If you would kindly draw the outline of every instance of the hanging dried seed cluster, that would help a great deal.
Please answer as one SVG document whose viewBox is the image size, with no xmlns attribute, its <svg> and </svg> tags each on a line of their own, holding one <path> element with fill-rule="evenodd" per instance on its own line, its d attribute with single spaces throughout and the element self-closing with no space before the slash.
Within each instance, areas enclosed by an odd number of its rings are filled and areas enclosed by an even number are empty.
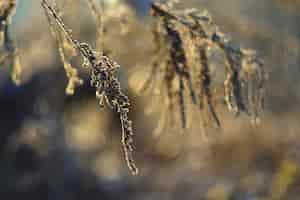
<svg viewBox="0 0 300 200">
<path fill-rule="evenodd" d="M 17 49 L 15 45 L 13 40 L 10 38 L 9 31 L 9 27 L 11 19 L 15 12 L 16 4 L 16 0 L 0 0 L 0 44 L 1 48 L 0 59 L 0 65 L 7 64 L 5 65 L 11 66 L 11 77 L 17 86 L 18 85 L 20 84 L 21 67 Z"/>
<path fill-rule="evenodd" d="M 162 80 L 163 85 L 155 86 L 160 87 L 155 89 L 165 90 L 168 98 L 168 112 L 174 112 L 174 106 L 177 105 L 180 110 L 182 127 L 185 128 L 187 115 L 186 108 L 187 103 L 185 101 L 189 100 L 199 107 L 201 115 L 205 114 L 206 118 L 210 119 L 216 126 L 220 127 L 221 125 L 216 109 L 215 87 L 214 80 L 211 74 L 211 60 L 210 55 L 212 50 L 220 52 L 225 68 L 225 78 L 223 86 L 224 90 L 223 99 L 229 110 L 237 114 L 244 112 L 251 116 L 254 123 L 259 121 L 259 114 L 263 107 L 264 85 L 266 78 L 266 74 L 263 68 L 263 62 L 254 51 L 235 47 L 233 46 L 231 41 L 223 34 L 218 29 L 208 14 L 194 10 L 175 11 L 171 4 L 154 2 L 152 4 L 152 15 L 154 19 L 153 28 L 153 36 L 156 47 L 154 53 L 154 57 L 150 77 L 144 85 L 143 90 L 152 89 L 158 80 Z M 185 98 L 187 93 L 190 99 Z"/>
<path fill-rule="evenodd" d="M 81 55 L 84 59 L 84 66 L 89 66 L 92 72 L 91 79 L 91 85 L 96 88 L 96 95 L 100 102 L 100 105 L 103 106 L 105 102 L 110 108 L 119 114 L 122 127 L 122 143 L 126 161 L 129 168 L 133 175 L 138 175 L 138 169 L 135 164 L 133 157 L 133 134 L 132 123 L 130 119 L 129 121 L 128 115 L 130 107 L 130 103 L 129 99 L 121 90 L 120 82 L 118 80 L 115 74 L 116 71 L 120 66 L 109 58 L 105 56 L 97 56 L 97 55 L 88 44 L 80 42 L 74 39 L 71 33 L 67 28 L 53 7 L 49 4 L 47 0 L 42 0 L 42 5 L 47 15 L 51 17 L 50 20 L 58 26 L 64 35 L 66 40 L 68 40 L 72 45 Z"/>
</svg>

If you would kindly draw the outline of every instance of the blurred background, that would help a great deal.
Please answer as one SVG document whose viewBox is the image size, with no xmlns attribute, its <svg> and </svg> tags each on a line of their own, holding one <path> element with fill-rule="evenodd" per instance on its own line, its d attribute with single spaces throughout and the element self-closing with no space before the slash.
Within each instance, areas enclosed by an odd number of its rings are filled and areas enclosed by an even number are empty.
<svg viewBox="0 0 300 200">
<path fill-rule="evenodd" d="M 94 89 L 89 86 L 89 71 L 80 67 L 80 60 L 73 59 L 74 64 L 80 71 L 80 75 L 86 83 L 77 89 L 74 96 L 65 95 L 67 80 L 55 42 L 51 36 L 47 22 L 38 0 L 19 0 L 16 13 L 12 20 L 10 33 L 19 48 L 22 70 L 22 85 L 18 87 L 11 83 L 8 66 L 0 66 L 0 191 L 1 199 L 15 200 L 20 199 L 79 200 L 88 199 L 175 200 L 179 199 L 204 200 L 248 200 L 299 199 L 300 193 L 300 126 L 299 122 L 300 116 L 300 25 L 300 0 L 229 0 L 225 1 L 213 0 L 186 0 L 181 3 L 182 8 L 192 8 L 207 9 L 222 31 L 246 48 L 254 48 L 265 59 L 266 69 L 269 73 L 269 80 L 267 84 L 266 107 L 260 127 L 253 128 L 245 117 L 235 119 L 232 115 L 222 119 L 223 128 L 213 139 L 205 140 L 201 137 L 200 129 L 196 126 L 185 133 L 172 129 L 166 129 L 158 136 L 153 137 L 153 131 L 159 122 L 160 116 L 156 113 L 147 116 L 147 105 L 152 102 L 137 93 L 134 79 L 146 79 L 152 49 L 149 10 L 150 0 L 127 0 L 126 3 L 119 0 L 106 0 L 106 23 L 107 29 L 105 43 L 113 58 L 122 66 L 119 75 L 121 82 L 133 105 L 130 115 L 134 123 L 137 165 L 140 169 L 140 175 L 135 177 L 131 176 L 124 161 L 120 141 L 121 129 L 118 116 L 106 108 L 101 109 L 95 97 Z M 74 36 L 95 46 L 96 36 L 95 23 L 84 0 L 65 0 L 64 6 L 57 0 L 67 25 L 72 28 Z M 116 16 L 125 14 L 128 22 L 125 28 Z M 123 12 L 125 4 L 130 12 Z M 197 118 L 191 122 L 198 125 Z"/>
</svg>

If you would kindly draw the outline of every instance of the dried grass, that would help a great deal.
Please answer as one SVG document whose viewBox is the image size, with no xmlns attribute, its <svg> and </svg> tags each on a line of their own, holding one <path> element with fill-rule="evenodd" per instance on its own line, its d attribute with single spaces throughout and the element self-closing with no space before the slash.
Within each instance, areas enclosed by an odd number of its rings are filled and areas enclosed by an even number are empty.
<svg viewBox="0 0 300 200">
<path fill-rule="evenodd" d="M 159 90 L 159 93 L 166 94 L 167 100 L 167 111 L 172 118 L 175 115 L 173 107 L 178 106 L 180 110 L 182 128 L 186 128 L 187 109 L 188 101 L 185 97 L 187 92 L 191 102 L 199 107 L 202 118 L 200 122 L 206 118 L 219 128 L 221 123 L 216 110 L 217 98 L 213 75 L 211 74 L 212 66 L 211 54 L 216 51 L 223 55 L 223 65 L 226 72 L 223 89 L 223 99 L 229 111 L 237 115 L 243 112 L 250 116 L 254 124 L 259 124 L 259 114 L 263 108 L 265 84 L 267 77 L 262 60 L 255 51 L 233 46 L 231 40 L 221 32 L 210 16 L 206 11 L 202 12 L 195 9 L 177 10 L 173 7 L 175 1 L 169 1 L 165 3 L 152 2 L 152 15 L 154 19 L 153 26 L 153 35 L 155 47 L 151 73 L 149 78 L 145 83 L 142 89 L 144 91 Z"/>
</svg>

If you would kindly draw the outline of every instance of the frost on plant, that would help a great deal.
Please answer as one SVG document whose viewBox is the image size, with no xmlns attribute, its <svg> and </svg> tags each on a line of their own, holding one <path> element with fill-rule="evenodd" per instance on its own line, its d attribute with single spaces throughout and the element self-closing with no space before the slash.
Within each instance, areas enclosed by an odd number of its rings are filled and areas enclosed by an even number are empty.
<svg viewBox="0 0 300 200">
<path fill-rule="evenodd" d="M 226 37 L 219 29 L 207 12 L 201 12 L 195 9 L 177 11 L 173 7 L 173 0 L 165 3 L 153 2 L 151 9 L 152 15 L 154 19 L 153 26 L 153 35 L 155 47 L 151 73 L 149 78 L 145 83 L 142 91 L 156 89 L 167 96 L 167 111 L 173 119 L 175 115 L 174 110 L 177 106 L 180 112 L 180 120 L 183 128 L 187 127 L 187 105 L 186 101 L 190 101 L 199 108 L 201 117 L 200 121 L 205 119 L 220 128 L 221 124 L 216 107 L 218 97 L 216 97 L 214 80 L 212 74 L 212 63 L 211 52 L 219 52 L 222 56 L 222 65 L 225 69 L 225 74 L 223 82 L 223 91 L 221 96 L 229 111 L 233 112 L 237 115 L 243 112 L 250 116 L 255 124 L 259 122 L 259 114 L 263 107 L 264 89 L 264 85 L 266 78 L 266 74 L 263 67 L 263 62 L 257 55 L 255 51 L 241 48 L 233 46 L 231 40 Z M 160 121 L 167 121 L 163 119 Z"/>
<path fill-rule="evenodd" d="M 119 114 L 120 119 L 122 127 L 122 140 L 123 150 L 125 155 L 125 159 L 130 170 L 133 175 L 138 175 L 138 169 L 135 164 L 133 157 L 133 135 L 132 122 L 129 118 L 128 115 L 130 107 L 130 102 L 128 97 L 122 92 L 120 84 L 115 74 L 116 70 L 120 67 L 116 62 L 112 60 L 108 57 L 103 55 L 98 56 L 96 52 L 87 44 L 74 39 L 72 35 L 70 30 L 66 27 L 55 9 L 49 4 L 47 0 L 43 0 L 42 5 L 45 11 L 50 18 L 50 23 L 55 23 L 62 33 L 67 41 L 80 53 L 84 60 L 84 66 L 90 67 L 91 71 L 91 84 L 96 90 L 96 95 L 100 102 L 101 107 L 106 104 L 113 110 Z"/>
</svg>

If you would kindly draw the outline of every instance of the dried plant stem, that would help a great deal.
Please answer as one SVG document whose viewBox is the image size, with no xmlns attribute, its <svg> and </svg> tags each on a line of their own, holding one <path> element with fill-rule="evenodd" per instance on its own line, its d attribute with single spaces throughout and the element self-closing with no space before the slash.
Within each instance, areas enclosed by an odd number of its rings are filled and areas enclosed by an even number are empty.
<svg viewBox="0 0 300 200">
<path fill-rule="evenodd" d="M 51 17 L 48 12 L 45 12 L 49 25 L 51 34 L 52 34 L 53 38 L 55 38 L 58 48 L 60 57 L 64 67 L 66 74 L 68 78 L 68 83 L 66 89 L 66 94 L 69 95 L 73 95 L 75 92 L 75 88 L 83 84 L 83 80 L 78 76 L 78 70 L 71 65 L 71 64 L 66 57 L 64 49 L 64 46 L 68 46 L 70 44 L 65 44 L 69 42 L 63 39 L 61 35 L 56 29 L 53 23 L 52 22 Z"/>
<path fill-rule="evenodd" d="M 8 62 L 12 67 L 11 68 L 11 78 L 16 85 L 20 85 L 21 81 L 21 73 L 22 71 L 20 62 L 19 53 L 14 41 L 10 38 L 9 32 L 9 28 L 11 17 L 14 15 L 16 7 L 16 0 L 8 0 L 8 1 L 1 3 L 3 4 L 0 9 L 0 41 L 2 48 L 3 46 L 4 53 L 3 51 L 4 56 L 0 58 L 2 63 Z"/>
<path fill-rule="evenodd" d="M 101 56 L 99 59 L 96 54 L 88 44 L 80 42 L 74 39 L 71 33 L 67 28 L 55 10 L 50 5 L 47 0 L 42 0 L 42 6 L 45 10 L 51 17 L 58 26 L 66 38 L 81 55 L 85 61 L 85 65 L 88 65 L 91 69 L 92 72 L 91 77 L 91 85 L 96 88 L 96 95 L 99 100 L 101 105 L 105 103 L 113 110 L 119 114 L 120 119 L 122 127 L 122 143 L 126 161 L 128 167 L 133 175 L 138 175 L 138 169 L 135 164 L 133 157 L 133 132 L 132 123 L 128 116 L 129 111 L 130 107 L 130 103 L 129 99 L 121 90 L 120 82 L 118 80 L 115 74 L 116 71 L 120 66 L 115 62 L 106 56 Z"/>
<path fill-rule="evenodd" d="M 95 0 L 87 0 L 87 2 L 90 8 L 92 14 L 96 22 L 96 24 L 98 35 L 97 40 L 98 38 L 97 44 L 97 48 L 101 55 L 104 55 L 104 51 L 105 41 L 104 42 L 105 32 L 104 19 L 105 13 L 104 15 L 105 7 L 104 0 L 100 0 L 100 7 L 98 8 Z"/>
<path fill-rule="evenodd" d="M 199 76 L 200 90 L 199 97 L 200 101 L 199 105 L 201 110 L 204 108 L 204 104 L 206 104 L 208 108 L 209 112 L 217 126 L 218 127 L 222 126 L 221 125 L 220 121 L 216 113 L 213 103 L 212 99 L 211 86 L 211 79 L 209 73 L 209 68 L 207 52 L 206 53 L 205 48 L 201 48 L 199 51 L 200 55 L 200 69 Z"/>
</svg>

